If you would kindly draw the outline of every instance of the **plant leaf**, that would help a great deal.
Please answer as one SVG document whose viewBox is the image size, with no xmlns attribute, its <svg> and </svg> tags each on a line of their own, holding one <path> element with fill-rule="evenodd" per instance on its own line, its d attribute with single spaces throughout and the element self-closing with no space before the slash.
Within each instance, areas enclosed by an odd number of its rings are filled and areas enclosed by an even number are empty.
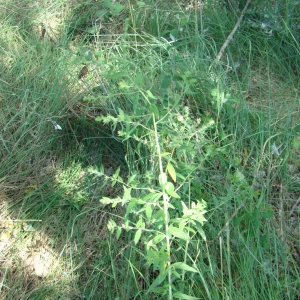
<svg viewBox="0 0 300 300">
<path fill-rule="evenodd" d="M 148 96 L 149 96 L 149 98 L 153 99 L 157 99 L 152 93 L 150 90 L 148 90 L 146 91 Z"/>
<path fill-rule="evenodd" d="M 175 183 L 176 181 L 176 172 L 172 164 L 170 163 L 168 163 L 167 168 L 167 170 L 169 174 L 173 180 Z"/>
<path fill-rule="evenodd" d="M 174 293 L 173 296 L 180 299 L 195 300 L 201 299 L 199 298 L 185 294 L 182 293 L 177 291 L 177 292 Z"/>
<path fill-rule="evenodd" d="M 159 118 L 159 112 L 156 105 L 152 104 L 150 104 L 150 108 L 153 113 L 154 113 L 155 117 Z"/>
<path fill-rule="evenodd" d="M 192 272 L 197 273 L 199 272 L 194 268 L 190 266 L 183 262 L 178 262 L 174 263 L 170 266 L 173 267 L 176 269 L 179 269 Z"/>
<path fill-rule="evenodd" d="M 173 184 L 171 182 L 167 182 L 164 186 L 166 191 L 167 191 L 168 195 L 169 195 L 175 198 L 180 198 L 180 196 L 173 190 L 175 189 Z"/>
<path fill-rule="evenodd" d="M 197 229 L 199 233 L 205 242 L 207 240 L 206 237 L 205 233 L 202 227 L 198 224 L 196 224 Z"/>
<path fill-rule="evenodd" d="M 134 239 L 134 243 L 137 244 L 140 239 L 142 231 L 142 229 L 140 229 L 136 231 Z"/>
<path fill-rule="evenodd" d="M 152 291 L 156 286 L 163 282 L 167 275 L 167 272 L 161 272 L 159 275 L 153 282 L 149 288 L 147 292 L 148 293 Z"/>
<path fill-rule="evenodd" d="M 147 204 L 146 207 L 146 212 L 145 210 L 147 220 L 150 222 L 152 214 L 152 205 L 151 204 Z"/>
<path fill-rule="evenodd" d="M 271 218 L 274 214 L 274 212 L 270 211 L 266 212 L 264 212 L 261 214 L 261 218 L 266 218 L 264 219 Z"/>
<path fill-rule="evenodd" d="M 166 183 L 167 181 L 167 175 L 165 173 L 161 173 L 159 176 L 159 182 L 161 185 Z"/>
<path fill-rule="evenodd" d="M 163 234 L 159 234 L 157 235 L 153 238 L 153 242 L 155 245 L 159 243 L 166 238 L 165 237 Z"/>
<path fill-rule="evenodd" d="M 116 239 L 118 240 L 121 234 L 122 230 L 121 226 L 120 228 L 119 226 L 116 232 Z"/>
<path fill-rule="evenodd" d="M 186 241 L 190 240 L 190 238 L 188 234 L 182 230 L 181 230 L 177 227 L 170 226 L 169 228 L 169 232 L 174 236 L 178 238 Z"/>
<path fill-rule="evenodd" d="M 298 133 L 296 137 L 294 137 L 293 146 L 294 144 L 295 149 L 299 150 L 300 148 L 300 137 Z"/>
<path fill-rule="evenodd" d="M 172 153 L 169 152 L 166 152 L 162 153 L 158 156 L 163 157 L 167 156 Z"/>
<path fill-rule="evenodd" d="M 109 12 L 105 9 L 100 9 L 102 10 L 98 10 L 96 13 L 96 17 L 98 18 L 101 18 L 106 14 Z"/>
<path fill-rule="evenodd" d="M 116 222 L 114 220 L 110 219 L 108 222 L 107 226 L 109 231 L 110 231 L 112 234 L 114 230 L 117 226 Z"/>
<path fill-rule="evenodd" d="M 213 97 L 217 97 L 219 93 L 217 88 L 211 90 L 211 94 Z"/>
</svg>

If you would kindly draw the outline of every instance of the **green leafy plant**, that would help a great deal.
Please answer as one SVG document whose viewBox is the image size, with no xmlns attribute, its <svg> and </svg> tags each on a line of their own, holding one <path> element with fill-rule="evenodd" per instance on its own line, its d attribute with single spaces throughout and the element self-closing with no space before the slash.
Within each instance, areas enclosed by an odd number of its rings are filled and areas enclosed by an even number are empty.
<svg viewBox="0 0 300 300">
<path fill-rule="evenodd" d="M 219 87 L 212 90 L 211 91 L 211 95 L 213 98 L 213 106 L 219 114 L 226 102 L 228 104 L 232 104 L 237 103 L 237 99 L 230 94 L 223 91 L 222 91 Z"/>
<path fill-rule="evenodd" d="M 198 236 L 205 240 L 205 232 L 203 226 L 205 222 L 206 202 L 201 199 L 196 199 L 186 189 L 186 185 L 190 185 L 195 175 L 196 165 L 199 166 L 207 157 L 198 155 L 199 151 L 205 151 L 206 145 L 210 143 L 205 137 L 205 132 L 215 124 L 211 119 L 202 124 L 193 119 L 187 106 L 179 114 L 180 106 L 178 99 L 177 104 L 170 110 L 163 106 L 158 106 L 156 102 L 163 99 L 164 95 L 156 96 L 149 90 L 144 91 L 138 88 L 145 104 L 144 108 L 136 106 L 135 113 L 140 109 L 139 114 L 130 115 L 119 108 L 116 116 L 110 115 L 100 116 L 95 119 L 106 124 L 111 123 L 114 129 L 119 128 L 118 135 L 122 140 L 131 143 L 137 143 L 138 147 L 144 147 L 148 149 L 152 162 L 151 173 L 148 173 L 150 181 L 156 185 L 132 186 L 135 176 L 129 177 L 127 183 L 123 185 L 124 189 L 123 197 L 111 199 L 106 197 L 101 200 L 102 204 L 126 205 L 126 213 L 122 227 L 118 226 L 114 221 L 110 221 L 109 228 L 119 238 L 123 232 L 134 231 L 133 240 L 134 244 L 142 244 L 145 250 L 144 259 L 147 266 L 152 268 L 152 272 L 158 272 L 149 288 L 147 293 L 154 292 L 166 295 L 171 300 L 173 296 L 188 299 L 187 288 L 184 283 L 187 272 L 197 274 L 201 271 L 195 266 L 196 259 L 188 250 L 190 242 Z M 176 262 L 172 261 L 172 254 L 174 247 L 183 249 L 183 253 L 178 258 Z M 174 278 L 182 282 L 179 286 L 174 285 Z M 186 81 L 184 89 L 185 90 L 193 83 Z M 146 115 L 141 114 L 141 110 L 148 111 Z"/>
</svg>

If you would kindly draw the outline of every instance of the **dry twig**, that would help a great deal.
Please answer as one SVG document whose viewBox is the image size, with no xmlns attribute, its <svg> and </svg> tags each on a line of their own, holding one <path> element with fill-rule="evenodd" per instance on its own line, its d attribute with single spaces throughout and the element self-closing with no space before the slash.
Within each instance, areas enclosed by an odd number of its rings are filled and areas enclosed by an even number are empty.
<svg viewBox="0 0 300 300">
<path fill-rule="evenodd" d="M 222 46 L 217 56 L 216 61 L 217 62 L 219 62 L 225 50 L 229 43 L 232 39 L 243 18 L 245 13 L 248 6 L 251 1 L 252 0 L 248 0 L 237 22 L 235 26 L 231 32 Z"/>
</svg>

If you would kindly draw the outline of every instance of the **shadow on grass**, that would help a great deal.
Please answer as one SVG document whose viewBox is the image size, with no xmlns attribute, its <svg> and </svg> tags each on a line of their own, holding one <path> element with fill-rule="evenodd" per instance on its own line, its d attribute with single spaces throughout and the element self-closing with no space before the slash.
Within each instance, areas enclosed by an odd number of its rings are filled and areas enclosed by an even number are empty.
<svg viewBox="0 0 300 300">
<path fill-rule="evenodd" d="M 123 146 L 111 137 L 99 123 L 93 122 L 88 122 L 84 119 L 75 118 L 68 121 L 68 126 L 60 131 L 56 131 L 52 143 L 52 149 L 46 154 L 42 152 L 42 157 L 37 155 L 35 159 L 40 161 L 30 165 L 30 184 L 19 189 L 9 190 L 7 197 L 4 192 L 1 201 L 2 208 L 1 251 L 2 264 L 1 268 L 2 292 L 8 299 L 23 296 L 34 300 L 37 294 L 52 295 L 52 299 L 57 299 L 62 296 L 73 298 L 83 292 L 88 298 L 92 292 L 96 298 L 103 293 L 95 278 L 102 278 L 107 275 L 112 253 L 107 250 L 109 237 L 107 230 L 107 223 L 109 218 L 114 217 L 117 222 L 124 212 L 121 208 L 102 207 L 99 201 L 103 196 L 111 196 L 122 195 L 122 186 L 118 184 L 112 186 L 109 178 L 120 167 L 120 175 L 126 177 Z M 1 184 L 5 192 L 5 179 Z M 99 266 L 98 272 L 94 272 L 97 265 Z M 93 288 L 89 288 L 89 283 L 93 283 Z M 25 158 L 23 165 L 27 162 Z"/>
<path fill-rule="evenodd" d="M 0 221 L 0 299 L 95 299 L 117 296 L 119 292 L 111 288 L 104 290 L 106 280 L 112 281 L 111 262 L 124 246 L 125 241 L 113 242 L 107 230 L 107 220 L 113 216 L 117 222 L 123 213 L 122 209 L 101 206 L 99 200 L 104 196 L 120 195 L 122 189 L 119 184 L 112 186 L 109 178 L 120 167 L 120 176 L 126 177 L 125 153 L 121 143 L 112 138 L 110 130 L 91 120 L 72 114 L 69 110 L 77 101 L 82 99 L 82 88 L 78 83 L 77 73 L 80 66 L 72 65 L 72 53 L 63 38 L 65 24 L 57 16 L 54 7 L 35 6 L 33 2 L 11 2 L 6 3 L 5 10 L 7 14 L 3 19 L 1 49 L 0 123 L 1 127 L 0 134 L 0 187 L 1 191 L 0 204 L 1 210 Z M 62 130 L 55 130 L 55 124 L 59 124 Z"/>
</svg>

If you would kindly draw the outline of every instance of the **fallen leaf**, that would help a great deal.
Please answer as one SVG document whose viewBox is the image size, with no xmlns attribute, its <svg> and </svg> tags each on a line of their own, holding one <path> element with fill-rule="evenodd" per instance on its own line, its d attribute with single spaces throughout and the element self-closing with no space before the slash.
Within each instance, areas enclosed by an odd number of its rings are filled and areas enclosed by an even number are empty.
<svg viewBox="0 0 300 300">
<path fill-rule="evenodd" d="M 79 80 L 83 78 L 83 77 L 87 75 L 88 71 L 88 70 L 87 66 L 84 66 L 81 70 L 78 76 L 78 78 Z"/>
</svg>

